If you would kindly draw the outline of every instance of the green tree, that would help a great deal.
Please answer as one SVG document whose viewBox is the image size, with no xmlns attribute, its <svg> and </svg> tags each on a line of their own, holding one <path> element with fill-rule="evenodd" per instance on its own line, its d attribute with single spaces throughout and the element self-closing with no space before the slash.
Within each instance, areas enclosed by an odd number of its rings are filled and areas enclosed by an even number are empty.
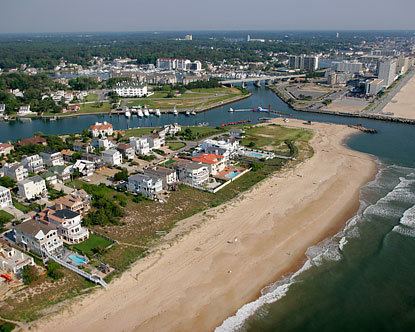
<svg viewBox="0 0 415 332">
<path fill-rule="evenodd" d="M 57 263 L 53 261 L 50 261 L 47 266 L 47 276 L 56 281 L 57 280 L 61 279 L 64 275 L 64 274 L 61 269 L 61 266 Z"/>
<path fill-rule="evenodd" d="M 39 274 L 37 269 L 36 266 L 28 265 L 26 265 L 22 270 L 22 277 L 24 284 L 29 285 L 31 284 L 39 279 Z"/>
<path fill-rule="evenodd" d="M 16 185 L 16 181 L 14 179 L 7 176 L 2 176 L 4 177 L 0 177 L 0 186 L 2 186 L 8 188 L 14 188 Z"/>
</svg>

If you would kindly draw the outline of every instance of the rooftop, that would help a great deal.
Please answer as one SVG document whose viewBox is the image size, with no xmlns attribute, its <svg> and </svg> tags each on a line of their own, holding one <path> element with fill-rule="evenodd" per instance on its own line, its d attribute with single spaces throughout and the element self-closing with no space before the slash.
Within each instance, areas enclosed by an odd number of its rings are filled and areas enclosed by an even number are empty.
<svg viewBox="0 0 415 332">
<path fill-rule="evenodd" d="M 38 221 L 32 219 L 30 220 L 22 223 L 14 227 L 16 229 L 24 233 L 34 236 L 40 231 L 43 231 L 44 235 L 51 231 L 56 230 L 56 228 L 52 225 L 51 224 Z"/>
</svg>

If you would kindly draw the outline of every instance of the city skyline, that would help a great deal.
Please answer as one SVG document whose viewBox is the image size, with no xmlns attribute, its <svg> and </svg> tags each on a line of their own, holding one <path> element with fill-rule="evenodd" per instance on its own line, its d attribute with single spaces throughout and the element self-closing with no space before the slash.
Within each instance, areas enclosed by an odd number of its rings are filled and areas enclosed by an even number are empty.
<svg viewBox="0 0 415 332">
<path fill-rule="evenodd" d="M 264 0 L 253 2 L 231 0 L 225 3 L 218 0 L 195 4 L 189 0 L 179 0 L 173 3 L 146 3 L 142 1 L 122 0 L 115 5 L 108 0 L 90 0 L 86 3 L 80 0 L 74 0 L 69 7 L 63 0 L 42 0 L 32 3 L 28 0 L 3 3 L 0 15 L 0 33 L 23 33 L 32 32 L 36 33 L 65 32 L 110 32 L 155 31 L 250 30 L 266 30 L 270 31 L 301 30 L 415 30 L 415 23 L 412 14 L 415 9 L 415 3 L 409 0 L 398 0 L 392 3 L 384 1 L 369 0 L 363 3 L 357 0 L 352 0 L 347 2 L 323 0 L 310 1 L 296 0 L 286 3 Z M 55 8 L 60 8 L 59 13 Z"/>
</svg>

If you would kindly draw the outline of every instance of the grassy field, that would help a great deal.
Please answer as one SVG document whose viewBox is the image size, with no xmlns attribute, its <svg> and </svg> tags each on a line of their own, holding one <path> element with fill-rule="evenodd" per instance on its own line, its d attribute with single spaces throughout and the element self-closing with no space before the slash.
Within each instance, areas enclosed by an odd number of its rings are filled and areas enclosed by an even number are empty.
<svg viewBox="0 0 415 332">
<path fill-rule="evenodd" d="M 81 253 L 89 257 L 93 256 L 95 252 L 93 252 L 97 249 L 103 250 L 110 246 L 114 242 L 102 236 L 92 233 L 91 232 L 89 239 L 81 243 L 73 245 L 72 248 Z"/>
<path fill-rule="evenodd" d="M 242 92 L 235 88 L 221 87 L 223 88 L 205 89 L 198 89 L 190 90 L 179 96 L 172 98 L 166 98 L 169 92 L 155 92 L 155 94 L 149 97 L 133 99 L 128 99 L 127 106 L 147 106 L 148 108 L 171 109 L 175 107 L 178 109 L 198 109 L 207 108 L 214 104 L 223 103 L 238 97 L 242 97 Z"/>
<path fill-rule="evenodd" d="M 109 113 L 110 109 L 111 111 L 111 106 L 108 102 L 104 102 L 103 101 L 102 106 L 98 106 L 98 104 L 93 103 L 85 104 L 81 104 L 80 109 L 76 114 L 89 113 Z"/>
<path fill-rule="evenodd" d="M 182 142 L 178 141 L 169 141 L 168 140 L 167 145 L 170 150 L 176 151 L 186 146 L 186 144 Z"/>
<path fill-rule="evenodd" d="M 3 220 L 7 222 L 9 222 L 14 219 L 14 216 L 7 212 L 3 210 L 0 210 L 0 221 Z M 1 228 L 1 223 L 0 226 Z"/>
<path fill-rule="evenodd" d="M 87 102 L 93 102 L 98 101 L 98 95 L 94 93 L 91 93 L 86 96 L 84 101 Z"/>
<path fill-rule="evenodd" d="M 137 137 L 150 134 L 154 130 L 157 128 L 149 127 L 145 127 L 143 128 L 138 128 L 125 130 L 125 134 L 124 137 L 126 138 L 133 137 Z"/>
</svg>

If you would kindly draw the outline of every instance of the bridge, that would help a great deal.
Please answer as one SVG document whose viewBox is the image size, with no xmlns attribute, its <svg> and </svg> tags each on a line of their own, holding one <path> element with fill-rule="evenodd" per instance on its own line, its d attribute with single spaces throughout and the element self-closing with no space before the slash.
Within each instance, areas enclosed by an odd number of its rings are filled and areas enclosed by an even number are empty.
<svg viewBox="0 0 415 332">
<path fill-rule="evenodd" d="M 297 78 L 302 78 L 306 77 L 306 74 L 298 74 L 296 75 L 275 76 L 268 76 L 252 77 L 237 79 L 232 79 L 220 81 L 221 84 L 227 85 L 231 85 L 235 84 L 240 83 L 244 84 L 245 83 L 253 82 L 259 85 L 261 81 L 264 81 L 268 83 L 272 83 L 279 80 L 285 80 Z"/>
</svg>

